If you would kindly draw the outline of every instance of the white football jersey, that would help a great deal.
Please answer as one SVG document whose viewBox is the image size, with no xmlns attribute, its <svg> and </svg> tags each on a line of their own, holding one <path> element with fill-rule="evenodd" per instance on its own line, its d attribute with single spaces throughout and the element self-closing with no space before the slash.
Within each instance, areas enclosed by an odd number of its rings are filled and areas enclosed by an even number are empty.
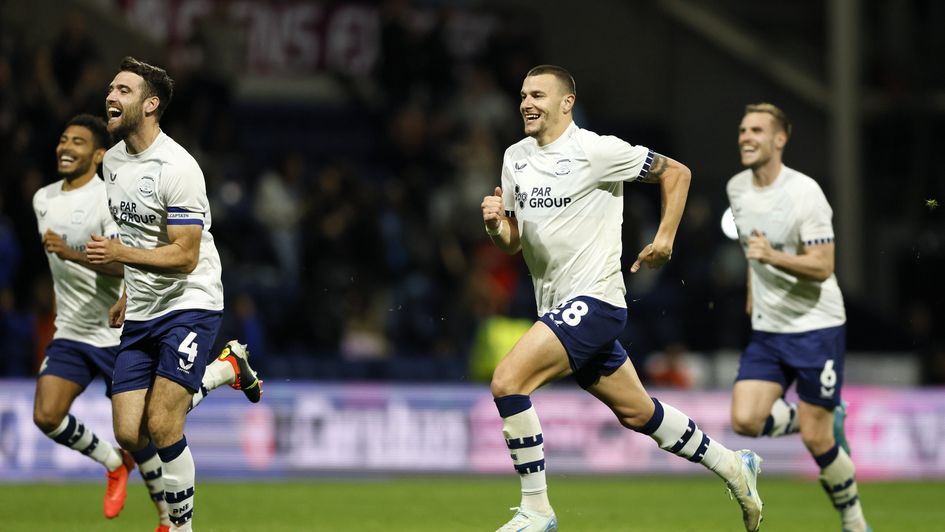
<svg viewBox="0 0 945 532">
<path fill-rule="evenodd" d="M 61 259 L 55 253 L 47 253 L 56 298 L 55 339 L 64 339 L 81 342 L 99 347 L 119 345 L 121 329 L 108 327 L 108 310 L 121 296 L 122 278 L 99 273 L 75 262 Z M 86 245 L 92 234 L 116 238 L 119 229 L 108 212 L 105 185 L 98 175 L 79 189 L 62 191 L 63 179 L 39 189 L 32 199 L 40 236 L 50 229 L 60 235 L 68 246 L 84 254 Z"/>
<path fill-rule="evenodd" d="M 833 243 L 832 210 L 819 185 L 812 178 L 782 165 L 781 173 L 770 186 L 759 188 L 753 184 L 751 170 L 742 171 L 730 179 L 726 187 L 741 245 L 747 249 L 747 241 L 753 230 L 758 230 L 765 234 L 773 248 L 794 255 L 802 253 L 805 246 Z M 752 300 L 752 328 L 761 331 L 780 333 L 796 333 L 837 326 L 845 323 L 846 319 L 843 298 L 834 274 L 822 282 L 797 277 L 777 267 L 750 260 Z"/>
<path fill-rule="evenodd" d="M 541 147 L 533 138 L 526 138 L 506 149 L 502 171 L 503 204 L 507 214 L 516 220 L 521 238 L 522 253 L 532 276 L 539 316 L 576 296 L 590 296 L 624 309 L 626 290 L 620 264 L 622 248 L 621 229 L 623 218 L 623 182 L 645 177 L 653 158 L 653 152 L 642 146 L 634 146 L 616 137 L 597 135 L 572 123 L 557 140 Z"/>
<path fill-rule="evenodd" d="M 134 321 L 152 319 L 176 310 L 199 309 L 219 311 L 223 309 L 223 292 L 220 259 L 210 232 L 211 217 L 204 176 L 195 159 L 169 136 L 161 132 L 150 147 L 138 154 L 128 154 L 123 140 L 106 152 L 103 164 L 109 209 L 118 226 L 122 244 L 138 248 L 153 249 L 170 243 L 167 229 L 169 225 L 201 225 L 202 229 L 198 264 L 192 273 L 157 273 L 126 265 L 125 276 L 128 297 L 126 319 Z"/>
</svg>

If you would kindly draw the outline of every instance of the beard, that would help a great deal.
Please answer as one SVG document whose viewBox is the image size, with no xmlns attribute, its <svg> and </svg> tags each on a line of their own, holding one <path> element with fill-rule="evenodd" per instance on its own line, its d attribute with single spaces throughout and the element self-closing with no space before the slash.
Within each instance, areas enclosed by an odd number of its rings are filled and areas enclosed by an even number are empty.
<svg viewBox="0 0 945 532">
<path fill-rule="evenodd" d="M 82 164 L 81 162 L 77 164 L 74 170 L 68 172 L 58 171 L 59 177 L 66 180 L 70 182 L 77 178 L 82 176 L 86 174 L 89 170 L 92 164 L 91 158 Z"/>
<path fill-rule="evenodd" d="M 141 104 L 130 107 L 123 108 L 120 120 L 120 124 L 114 128 L 111 132 L 115 140 L 124 140 L 141 125 L 142 121 L 141 112 Z"/>
<path fill-rule="evenodd" d="M 742 164 L 746 169 L 756 170 L 763 167 L 770 162 L 771 158 L 770 156 L 759 157 L 759 158 L 752 162 L 747 164 Z"/>
</svg>

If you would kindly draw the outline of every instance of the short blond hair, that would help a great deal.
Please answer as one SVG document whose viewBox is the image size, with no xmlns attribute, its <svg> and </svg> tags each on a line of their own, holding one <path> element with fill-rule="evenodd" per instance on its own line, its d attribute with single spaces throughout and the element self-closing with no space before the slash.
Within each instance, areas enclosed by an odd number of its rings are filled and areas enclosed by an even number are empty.
<svg viewBox="0 0 945 532">
<path fill-rule="evenodd" d="M 745 110 L 745 115 L 752 113 L 766 113 L 772 116 L 777 126 L 784 131 L 789 140 L 792 132 L 792 125 L 786 114 L 783 110 L 771 103 L 763 102 L 761 103 L 755 103 L 746 105 Z"/>
</svg>

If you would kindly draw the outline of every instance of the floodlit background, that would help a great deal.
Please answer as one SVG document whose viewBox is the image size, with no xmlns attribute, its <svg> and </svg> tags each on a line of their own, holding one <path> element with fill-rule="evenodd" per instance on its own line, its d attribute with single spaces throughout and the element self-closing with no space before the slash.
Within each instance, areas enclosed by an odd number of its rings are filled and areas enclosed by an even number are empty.
<svg viewBox="0 0 945 532">
<path fill-rule="evenodd" d="M 531 284 L 521 257 L 507 257 L 492 246 L 482 229 L 479 201 L 498 184 L 502 152 L 522 136 L 516 96 L 526 70 L 541 62 L 566 66 L 578 81 L 576 121 L 583 127 L 649 147 L 688 164 L 695 177 L 671 264 L 659 271 L 627 275 L 630 323 L 622 339 L 647 386 L 679 405 L 726 444 L 757 447 L 771 471 L 809 476 L 817 472 L 798 439 L 744 441 L 728 429 L 728 391 L 750 328 L 744 310 L 745 262 L 740 248 L 720 231 L 727 179 L 740 170 L 735 139 L 744 104 L 768 100 L 784 108 L 795 124 L 784 162 L 818 180 L 834 207 L 838 276 L 848 311 L 847 399 L 852 404 L 848 428 L 862 478 L 945 478 L 945 454 L 939 441 L 945 422 L 945 188 L 945 3 L 934 1 L 852 0 L 748 1 L 724 0 L 547 1 L 451 0 L 407 1 L 35 0 L 0 3 L 0 481 L 100 477 L 100 467 L 75 452 L 54 447 L 31 423 L 33 377 L 53 329 L 54 295 L 30 202 L 35 190 L 56 179 L 53 150 L 65 122 L 79 111 L 103 115 L 105 89 L 125 54 L 166 67 L 178 87 L 161 127 L 196 157 L 205 173 L 227 297 L 225 323 L 217 344 L 235 336 L 248 344 L 268 390 L 262 404 L 251 407 L 235 392 L 218 390 L 192 415 L 187 431 L 202 477 L 242 478 L 377 472 L 511 472 L 487 382 L 496 361 L 535 317 Z M 546 430 L 552 472 L 693 473 L 689 464 L 664 455 L 649 440 L 625 431 L 592 399 L 567 381 L 534 395 Z M 623 250 L 628 266 L 659 223 L 658 187 L 637 184 L 627 187 Z M 96 385 L 75 406 L 88 423 L 109 435 L 109 405 Z"/>
</svg>

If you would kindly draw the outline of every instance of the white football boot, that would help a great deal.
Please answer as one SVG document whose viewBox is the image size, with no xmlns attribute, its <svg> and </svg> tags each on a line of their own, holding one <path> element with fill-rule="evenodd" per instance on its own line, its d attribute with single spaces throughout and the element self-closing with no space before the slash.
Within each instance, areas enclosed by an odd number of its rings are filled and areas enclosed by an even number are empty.
<svg viewBox="0 0 945 532">
<path fill-rule="evenodd" d="M 762 458 L 751 450 L 740 450 L 735 452 L 739 467 L 738 471 L 734 479 L 726 481 L 731 497 L 737 500 L 742 510 L 745 529 L 749 532 L 759 531 L 762 518 L 763 503 L 757 489 L 757 478 L 761 471 Z"/>
<path fill-rule="evenodd" d="M 542 514 L 521 508 L 514 507 L 509 509 L 517 511 L 511 520 L 497 530 L 497 532 L 550 532 L 557 531 L 557 523 L 555 514 L 552 512 L 550 515 Z"/>
</svg>

